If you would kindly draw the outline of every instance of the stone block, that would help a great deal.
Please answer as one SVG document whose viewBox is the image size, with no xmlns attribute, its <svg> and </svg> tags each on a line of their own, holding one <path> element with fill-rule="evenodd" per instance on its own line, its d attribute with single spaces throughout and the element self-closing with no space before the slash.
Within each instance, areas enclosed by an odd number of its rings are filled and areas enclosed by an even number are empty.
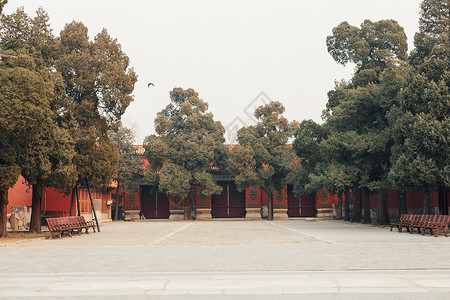
<svg viewBox="0 0 450 300">
<path fill-rule="evenodd" d="M 20 231 L 29 229 L 31 217 L 31 206 L 12 206 L 11 209 L 11 215 L 15 215 L 15 224 L 16 229 L 12 229 L 12 226 L 11 229 L 14 230 L 20 230 Z"/>
</svg>

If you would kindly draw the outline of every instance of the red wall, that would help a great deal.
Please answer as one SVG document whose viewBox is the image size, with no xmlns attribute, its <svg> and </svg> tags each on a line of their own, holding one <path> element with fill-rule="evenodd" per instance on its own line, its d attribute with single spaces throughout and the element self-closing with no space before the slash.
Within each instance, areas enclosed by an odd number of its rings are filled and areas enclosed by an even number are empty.
<svg viewBox="0 0 450 300">
<path fill-rule="evenodd" d="M 42 214 L 45 216 L 68 216 L 70 212 L 71 195 L 66 195 L 57 191 L 55 188 L 44 188 L 41 206 Z M 11 206 L 32 206 L 32 189 L 30 185 L 29 187 L 22 176 L 20 176 L 14 187 L 9 189 L 8 194 L 8 199 L 9 203 L 7 208 L 9 214 L 11 211 Z M 87 189 L 81 188 L 79 191 L 81 213 L 87 213 L 91 212 L 91 206 Z M 102 199 L 102 212 L 107 212 L 109 208 L 106 204 L 106 200 L 111 200 L 111 193 L 107 191 L 94 190 L 91 191 L 93 199 Z"/>
<path fill-rule="evenodd" d="M 31 206 L 32 198 L 32 193 L 31 186 L 28 186 L 25 182 L 24 177 L 20 176 L 14 187 L 9 189 L 8 194 L 8 199 L 9 203 L 7 207 L 7 212 L 10 213 L 11 206 Z"/>
<path fill-rule="evenodd" d="M 419 214 L 423 208 L 424 192 L 407 192 L 407 206 L 408 210 L 417 211 Z M 388 189 L 388 208 L 394 211 L 398 209 L 398 193 L 392 189 Z M 439 197 L 438 191 L 433 190 L 431 193 L 431 205 L 433 208 L 439 206 Z M 371 193 L 369 197 L 370 201 L 370 207 L 374 209 L 377 208 L 378 195 L 375 191 L 375 193 Z M 336 194 L 332 199 L 332 204 L 338 204 L 338 198 Z M 363 191 L 361 188 L 360 193 L 361 208 L 363 206 Z M 353 204 L 352 190 L 350 192 L 349 203 Z M 345 197 L 343 194 L 343 204 L 345 201 Z"/>
<path fill-rule="evenodd" d="M 71 195 L 66 195 L 57 191 L 56 189 L 52 188 L 45 188 L 43 194 L 42 201 L 41 205 L 42 215 L 47 216 L 69 216 L 70 212 Z"/>
</svg>

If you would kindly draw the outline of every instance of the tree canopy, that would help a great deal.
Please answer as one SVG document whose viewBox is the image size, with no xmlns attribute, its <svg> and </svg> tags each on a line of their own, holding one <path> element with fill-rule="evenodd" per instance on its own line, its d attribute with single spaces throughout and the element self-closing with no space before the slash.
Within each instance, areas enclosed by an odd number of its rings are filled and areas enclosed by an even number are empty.
<svg viewBox="0 0 450 300">
<path fill-rule="evenodd" d="M 198 93 L 192 89 L 174 88 L 170 93 L 171 103 L 167 105 L 165 109 L 158 113 L 155 122 L 155 128 L 156 134 L 147 136 L 144 141 L 144 146 L 149 163 L 146 176 L 149 181 L 161 191 L 180 199 L 187 199 L 193 184 L 206 188 L 201 192 L 206 195 L 219 194 L 222 190 L 211 173 L 211 169 L 214 164 L 221 165 L 226 148 L 224 144 L 224 129 L 220 122 L 214 120 L 212 113 L 208 112 L 208 104 L 198 97 Z"/>
<path fill-rule="evenodd" d="M 1 148 L 10 154 L 1 159 L 2 197 L 2 206 L 8 189 L 12 185 L 19 171 L 33 188 L 33 207 L 30 231 L 40 231 L 40 206 L 43 186 L 52 186 L 63 192 L 67 192 L 86 178 L 90 179 L 94 185 L 99 186 L 109 183 L 117 165 L 117 151 L 108 136 L 108 129 L 116 129 L 125 110 L 133 99 L 131 93 L 137 78 L 134 72 L 129 66 L 129 60 L 116 40 L 111 38 L 105 29 L 98 34 L 93 42 L 89 41 L 86 27 L 81 23 L 73 23 L 66 25 L 59 38 L 55 37 L 49 24 L 49 17 L 42 8 L 37 9 L 35 18 L 28 17 L 23 8 L 18 8 L 13 14 L 1 16 L 0 33 L 0 49 L 4 57 L 17 57 L 17 59 L 3 58 L 0 67 L 0 104 Z M 2 211 L 2 224 L 6 224 L 6 212 Z M 0 2 L 1 7 L 7 2 Z"/>
<path fill-rule="evenodd" d="M 295 159 L 291 151 L 291 147 L 288 143 L 289 139 L 298 125 L 297 122 L 289 122 L 283 115 L 285 108 L 279 101 L 274 101 L 256 108 L 254 115 L 258 121 L 256 125 L 241 128 L 238 132 L 238 144 L 230 151 L 230 155 L 228 161 L 229 170 L 235 176 L 235 180 L 238 190 L 242 190 L 250 186 L 256 186 L 260 187 L 269 194 L 269 200 L 272 204 L 273 191 L 282 189 L 286 183 L 286 176 L 290 171 Z M 273 211 L 269 203 L 269 218 L 273 217 Z"/>
</svg>

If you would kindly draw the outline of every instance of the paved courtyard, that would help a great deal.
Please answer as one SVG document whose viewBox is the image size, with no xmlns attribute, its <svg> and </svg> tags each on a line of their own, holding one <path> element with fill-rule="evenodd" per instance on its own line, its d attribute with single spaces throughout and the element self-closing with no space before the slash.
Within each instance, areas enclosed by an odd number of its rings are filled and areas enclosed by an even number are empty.
<svg viewBox="0 0 450 300">
<path fill-rule="evenodd" d="M 450 238 L 391 232 L 386 228 L 335 221 L 309 221 L 300 219 L 275 221 L 215 220 L 187 222 L 183 221 L 153 221 L 117 222 L 104 224 L 99 233 L 52 240 L 42 239 L 0 248 L 0 298 L 10 299 L 17 298 L 82 298 L 105 299 L 117 298 L 186 299 L 243 299 L 300 299 L 409 299 L 450 299 Z"/>
</svg>

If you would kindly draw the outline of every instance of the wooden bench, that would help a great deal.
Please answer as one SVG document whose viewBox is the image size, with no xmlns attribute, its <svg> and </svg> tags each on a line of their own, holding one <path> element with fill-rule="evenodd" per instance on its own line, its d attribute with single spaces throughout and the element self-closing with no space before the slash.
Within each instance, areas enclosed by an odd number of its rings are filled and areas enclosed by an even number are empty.
<svg viewBox="0 0 450 300">
<path fill-rule="evenodd" d="M 422 235 L 424 235 L 427 228 L 428 229 L 430 230 L 430 234 L 433 234 L 433 230 L 435 230 L 435 236 L 437 237 L 439 233 L 439 230 L 442 229 L 446 237 L 448 236 L 447 233 L 450 222 L 450 216 L 448 215 L 435 215 L 431 220 L 424 224 L 421 231 L 422 231 Z"/>
<path fill-rule="evenodd" d="M 419 234 L 420 232 L 421 234 L 421 230 L 424 226 L 426 224 L 430 221 L 432 216 L 430 215 L 419 215 L 419 217 L 414 219 L 409 226 L 409 233 L 411 234 L 414 232 L 414 228 L 416 228 Z"/>
<path fill-rule="evenodd" d="M 398 230 L 398 232 L 402 232 L 404 227 L 405 229 L 406 227 L 407 232 L 410 232 L 410 226 L 420 220 L 421 215 L 415 214 L 402 214 L 399 220 L 391 222 L 391 229 L 390 229 L 392 232 L 393 227 L 396 226 Z"/>
<path fill-rule="evenodd" d="M 416 227 L 418 233 L 425 234 L 426 230 L 429 230 L 432 235 L 434 229 L 435 233 L 436 238 L 441 229 L 444 233 L 447 238 L 447 233 L 450 222 L 450 216 L 446 215 L 429 215 L 407 214 L 402 214 L 399 220 L 391 223 L 391 232 L 395 225 L 400 233 L 404 227 L 411 235 Z"/>
<path fill-rule="evenodd" d="M 410 220 L 412 215 L 410 214 L 402 214 L 398 220 L 391 222 L 391 226 L 390 231 L 392 231 L 394 226 L 396 226 L 398 230 L 398 232 L 402 232 L 402 230 L 403 226 L 407 225 Z"/>
<path fill-rule="evenodd" d="M 50 237 L 52 239 L 54 234 L 59 234 L 61 239 L 64 232 L 67 232 L 70 237 L 72 237 L 72 233 L 76 230 L 79 235 L 84 228 L 87 235 L 88 231 L 91 226 L 95 233 L 95 223 L 92 221 L 86 221 L 84 216 L 71 216 L 67 217 L 47 218 L 47 225 L 51 234 Z"/>
</svg>

